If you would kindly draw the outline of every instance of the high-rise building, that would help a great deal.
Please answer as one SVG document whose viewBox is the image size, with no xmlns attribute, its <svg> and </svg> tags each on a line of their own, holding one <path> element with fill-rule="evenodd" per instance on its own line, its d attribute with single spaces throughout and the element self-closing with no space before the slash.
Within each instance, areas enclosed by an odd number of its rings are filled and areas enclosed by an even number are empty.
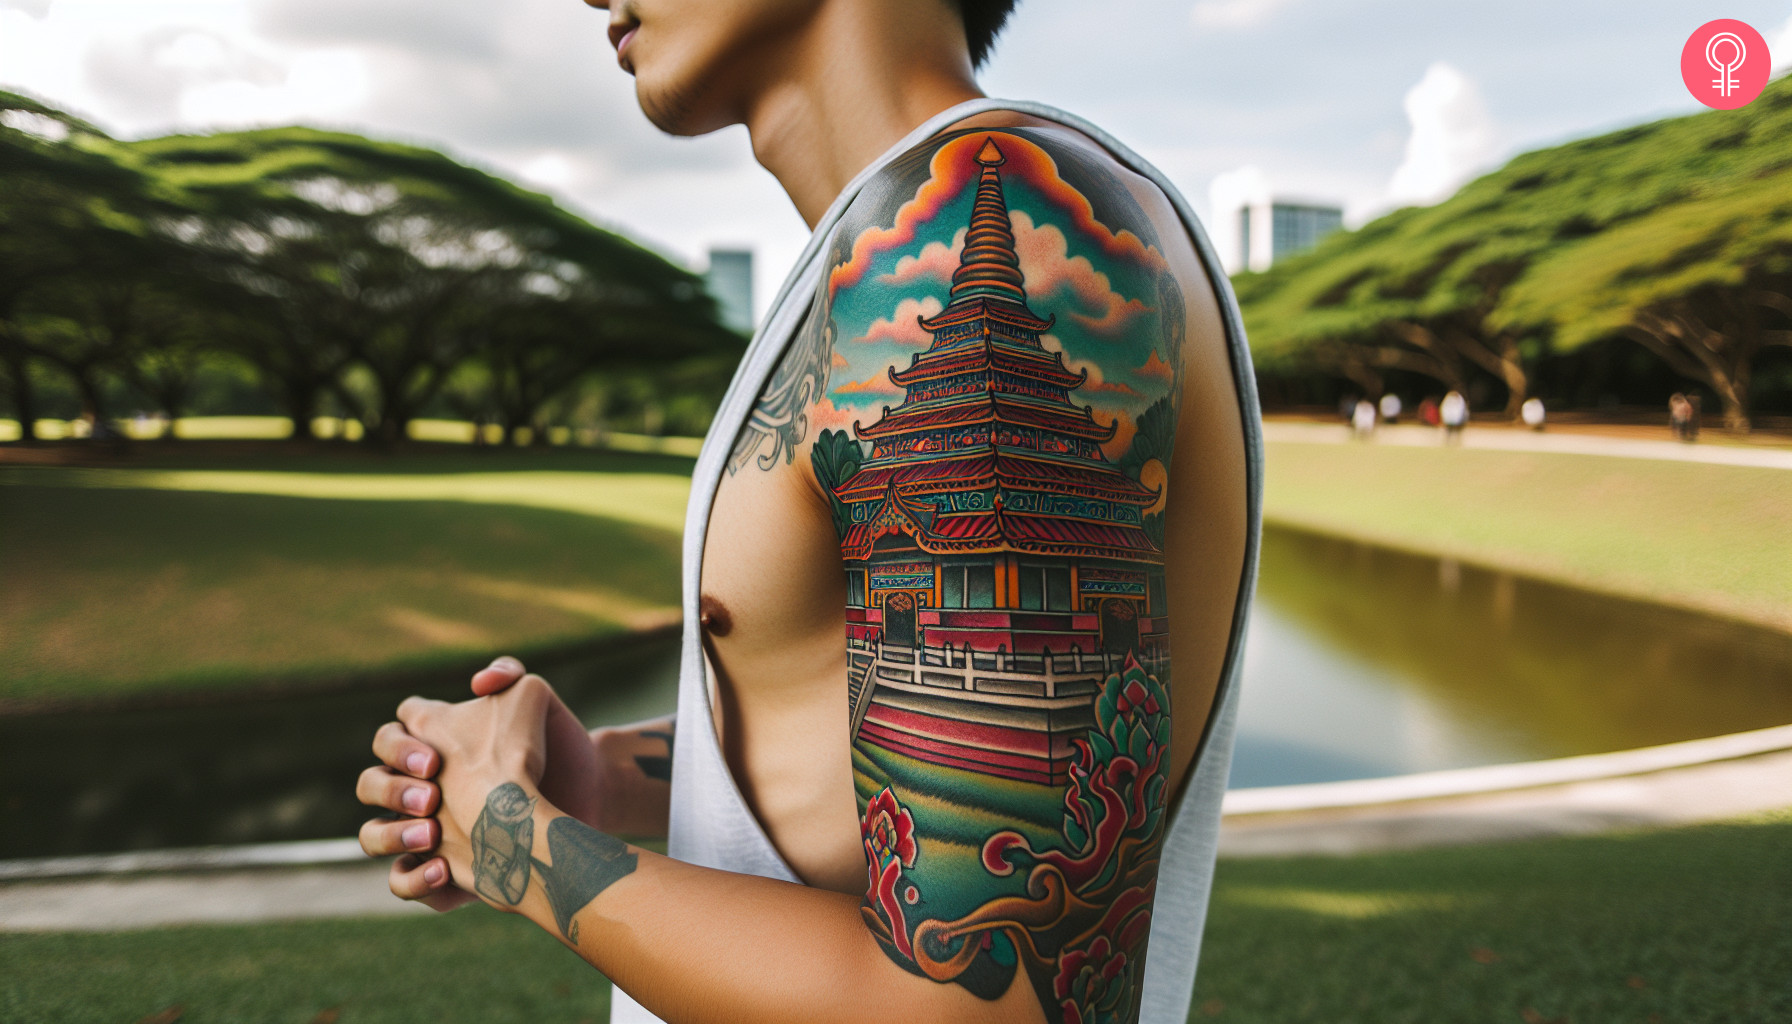
<svg viewBox="0 0 1792 1024">
<path fill-rule="evenodd" d="M 1273 190 L 1266 175 L 1255 167 L 1248 166 L 1216 176 L 1210 188 L 1212 219 L 1208 225 L 1212 238 L 1229 273 L 1265 270 L 1277 261 L 1309 249 L 1342 227 L 1342 209 L 1336 204 L 1322 200 L 1298 198 Z"/>
<path fill-rule="evenodd" d="M 1323 238 L 1342 227 L 1342 210 L 1334 206 L 1278 198 L 1263 202 L 1243 205 L 1237 209 L 1239 246 L 1237 258 L 1240 266 L 1255 270 L 1265 270 L 1276 261 L 1312 248 Z"/>
<path fill-rule="evenodd" d="M 723 323 L 732 329 L 749 334 L 755 327 L 753 308 L 753 255 L 750 250 L 713 248 L 708 253 L 708 266 L 704 276 L 707 289 L 718 303 Z"/>
</svg>

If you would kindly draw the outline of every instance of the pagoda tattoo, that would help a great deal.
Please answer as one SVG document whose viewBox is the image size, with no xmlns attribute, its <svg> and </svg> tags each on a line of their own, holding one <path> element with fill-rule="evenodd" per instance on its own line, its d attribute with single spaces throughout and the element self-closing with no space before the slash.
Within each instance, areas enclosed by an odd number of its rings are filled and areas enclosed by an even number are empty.
<svg viewBox="0 0 1792 1024">
<path fill-rule="evenodd" d="M 912 971 L 995 999 L 1023 969 L 1053 1021 L 1135 1021 L 1167 793 L 1170 697 L 1161 522 L 1169 445 L 1160 425 L 1174 420 L 1173 383 L 1182 323 L 1170 325 L 1122 286 L 1182 313 L 1179 293 L 1133 206 L 1132 231 L 1111 232 L 1093 215 L 1131 202 L 1112 181 L 1095 202 L 1064 178 L 1047 150 L 1018 131 L 960 136 L 942 145 L 908 215 L 944 185 L 915 241 L 934 240 L 874 281 L 902 281 L 956 247 L 947 294 L 913 319 L 925 345 L 904 366 L 886 365 L 880 387 L 898 402 L 818 436 L 811 452 L 817 477 L 831 497 L 849 579 L 848 696 L 869 883 L 862 916 L 895 961 Z M 1053 295 L 1089 297 L 1110 289 L 1107 307 L 1069 307 L 1067 323 L 1031 308 L 1022 252 L 1046 261 Z M 952 180 L 971 198 L 961 235 L 940 220 Z M 992 831 L 959 806 L 1002 810 L 1019 825 Z M 1023 164 L 1014 180 L 1029 207 L 1011 210 L 1003 175 L 1012 158 Z M 1088 393 L 1108 402 L 1104 416 L 1080 398 Z M 1089 257 L 1063 248 L 1093 238 Z"/>
</svg>

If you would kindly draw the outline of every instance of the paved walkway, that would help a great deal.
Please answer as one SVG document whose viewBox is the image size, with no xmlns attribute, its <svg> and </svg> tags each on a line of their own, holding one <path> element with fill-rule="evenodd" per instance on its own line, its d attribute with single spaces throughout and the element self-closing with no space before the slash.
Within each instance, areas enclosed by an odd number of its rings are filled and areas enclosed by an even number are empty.
<svg viewBox="0 0 1792 1024">
<path fill-rule="evenodd" d="M 1683 461 L 1762 468 L 1792 469 L 1792 449 L 1638 439 L 1574 432 L 1538 432 L 1501 427 L 1471 427 L 1461 434 L 1460 445 L 1469 449 L 1546 452 Z M 1267 442 L 1318 443 L 1359 443 L 1348 425 L 1327 423 L 1270 421 L 1263 425 Z M 1367 443 L 1414 447 L 1441 447 L 1445 443 L 1442 430 L 1416 425 L 1381 426 Z"/>
<path fill-rule="evenodd" d="M 1536 788 L 1297 812 L 1227 815 L 1223 824 L 1219 848 L 1222 857 L 1349 855 L 1385 850 L 1419 848 L 1694 824 L 1792 808 L 1792 749 L 1750 757 L 1632 776 L 1584 780 Z"/>
</svg>

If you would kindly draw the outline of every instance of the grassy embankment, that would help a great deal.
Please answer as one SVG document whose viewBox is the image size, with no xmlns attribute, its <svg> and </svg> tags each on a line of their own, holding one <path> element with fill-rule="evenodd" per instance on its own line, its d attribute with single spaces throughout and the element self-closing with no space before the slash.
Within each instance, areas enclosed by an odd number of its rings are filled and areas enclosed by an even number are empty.
<svg viewBox="0 0 1792 1024">
<path fill-rule="evenodd" d="M 102 469 L 17 468 L 0 474 L 0 648 L 8 651 L 0 704 L 313 679 L 399 668 L 422 668 L 477 652 L 536 649 L 676 621 L 678 545 L 690 462 L 666 457 L 569 452 L 468 453 L 376 459 L 355 452 L 283 459 L 276 469 L 213 461 Z"/>
<path fill-rule="evenodd" d="M 1792 632 L 1792 471 L 1572 454 L 1345 444 L 1273 443 L 1267 453 L 1265 518 L 1292 526 L 1467 561 L 1630 597 L 1676 604 Z"/>
<path fill-rule="evenodd" d="M 1792 954 L 1792 864 L 1783 854 L 1792 842 L 1792 814 L 1648 834 L 1548 840 L 1336 859 L 1222 861 L 1191 1021 L 1250 1022 L 1528 1022 L 1656 1021 L 1764 1024 L 1792 1019 L 1792 989 L 1784 982 Z M 0 935 L 0 1019 L 43 1022 L 134 1021 L 179 1006 L 181 1024 L 233 1021 L 363 1024 L 605 1020 L 608 985 L 549 936 L 518 919 L 474 908 L 440 920 L 428 917 L 163 929 L 137 933 Z"/>
</svg>

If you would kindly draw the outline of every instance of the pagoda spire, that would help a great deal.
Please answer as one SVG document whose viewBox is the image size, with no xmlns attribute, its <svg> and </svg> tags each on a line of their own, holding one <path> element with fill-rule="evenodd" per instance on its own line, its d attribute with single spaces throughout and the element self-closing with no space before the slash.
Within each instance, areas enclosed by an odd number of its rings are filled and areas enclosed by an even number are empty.
<svg viewBox="0 0 1792 1024">
<path fill-rule="evenodd" d="M 981 168 L 977 191 L 959 267 L 954 273 L 948 306 L 979 297 L 985 297 L 1025 307 L 1024 280 L 1015 250 L 1015 241 L 998 169 L 1006 160 L 991 136 L 985 142 L 974 158 Z"/>
</svg>

